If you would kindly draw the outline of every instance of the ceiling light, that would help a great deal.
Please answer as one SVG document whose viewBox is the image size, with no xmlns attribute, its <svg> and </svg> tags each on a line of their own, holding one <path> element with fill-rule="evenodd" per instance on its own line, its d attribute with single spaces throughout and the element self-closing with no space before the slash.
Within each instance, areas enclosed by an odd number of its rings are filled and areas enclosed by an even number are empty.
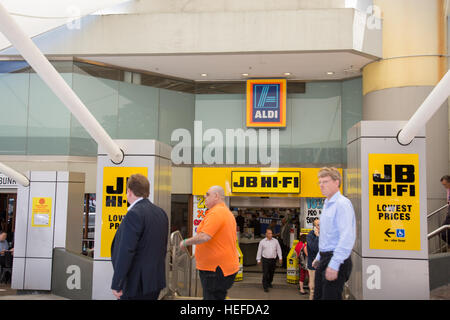
<svg viewBox="0 0 450 320">
<path fill-rule="evenodd" d="M 329 71 L 328 70 L 327 75 L 333 75 L 336 74 L 332 71 Z"/>
<path fill-rule="evenodd" d="M 201 75 L 202 77 L 206 77 L 208 75 L 206 73 L 202 73 Z"/>
<path fill-rule="evenodd" d="M 242 76 L 246 77 L 250 75 L 247 73 L 242 73 Z"/>
<path fill-rule="evenodd" d="M 289 76 L 292 74 L 289 72 L 285 72 L 284 74 L 285 76 Z"/>
</svg>

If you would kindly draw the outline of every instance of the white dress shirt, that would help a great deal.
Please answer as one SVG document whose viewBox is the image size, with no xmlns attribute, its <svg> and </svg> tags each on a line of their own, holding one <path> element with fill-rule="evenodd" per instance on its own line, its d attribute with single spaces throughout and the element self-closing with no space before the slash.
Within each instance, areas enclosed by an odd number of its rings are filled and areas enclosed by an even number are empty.
<svg viewBox="0 0 450 320">
<path fill-rule="evenodd" d="M 141 200 L 144 198 L 142 197 L 140 197 L 136 199 L 135 202 L 132 203 L 128 208 L 127 212 L 131 210 L 133 206 Z"/>
<path fill-rule="evenodd" d="M 267 259 L 274 259 L 278 256 L 281 261 L 282 259 L 282 253 L 281 248 L 277 239 L 273 238 L 270 241 L 267 237 L 262 240 L 259 243 L 256 260 L 259 262 L 261 261 L 261 257 L 263 257 Z"/>
</svg>

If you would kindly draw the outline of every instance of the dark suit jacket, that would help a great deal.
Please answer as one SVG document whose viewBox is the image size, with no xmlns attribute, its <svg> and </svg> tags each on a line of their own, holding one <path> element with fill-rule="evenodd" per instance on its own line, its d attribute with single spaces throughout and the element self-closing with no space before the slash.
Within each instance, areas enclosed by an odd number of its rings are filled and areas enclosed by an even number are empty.
<svg viewBox="0 0 450 320">
<path fill-rule="evenodd" d="M 165 259 L 167 251 L 168 231 L 168 218 L 165 212 L 147 199 L 142 199 L 133 206 L 125 216 L 115 235 L 111 249 L 111 256 L 114 272 L 111 288 L 118 291 L 123 290 L 123 296 L 130 298 L 149 294 L 151 292 L 159 291 L 166 286 L 165 267 Z"/>
</svg>

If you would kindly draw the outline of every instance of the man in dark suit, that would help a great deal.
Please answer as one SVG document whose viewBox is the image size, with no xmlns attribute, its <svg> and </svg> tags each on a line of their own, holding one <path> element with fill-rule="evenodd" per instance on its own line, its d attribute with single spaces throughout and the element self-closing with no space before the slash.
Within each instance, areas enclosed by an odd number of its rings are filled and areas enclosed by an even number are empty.
<svg viewBox="0 0 450 320">
<path fill-rule="evenodd" d="M 139 173 L 130 177 L 127 183 L 127 199 L 130 204 L 128 211 L 117 231 L 111 247 L 111 256 L 114 272 L 111 288 L 113 293 L 118 299 L 125 300 L 137 299 L 156 300 L 161 290 L 166 287 L 165 260 L 167 250 L 168 230 L 168 218 L 165 212 L 148 200 L 150 186 L 147 178 Z"/>
</svg>

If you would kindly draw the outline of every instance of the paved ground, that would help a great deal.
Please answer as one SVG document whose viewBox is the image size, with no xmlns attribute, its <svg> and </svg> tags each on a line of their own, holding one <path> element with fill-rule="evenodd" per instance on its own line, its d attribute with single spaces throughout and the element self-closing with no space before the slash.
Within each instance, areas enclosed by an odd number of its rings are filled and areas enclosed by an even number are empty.
<svg viewBox="0 0 450 320">
<path fill-rule="evenodd" d="M 235 282 L 232 288 L 228 292 L 228 297 L 231 299 L 253 299 L 276 300 L 308 300 L 310 295 L 300 295 L 298 292 L 298 286 L 295 284 L 290 284 L 286 282 L 286 275 L 277 273 L 274 275 L 273 288 L 269 288 L 269 292 L 264 292 L 262 285 L 262 273 L 244 273 L 244 280 L 240 282 Z"/>
<path fill-rule="evenodd" d="M 437 288 L 431 291 L 431 294 L 430 299 L 433 300 L 450 300 L 450 284 L 447 284 L 447 285 Z"/>
<path fill-rule="evenodd" d="M 262 290 L 261 279 L 262 275 L 259 273 L 249 272 L 244 274 L 244 280 L 240 282 L 235 282 L 235 283 L 228 293 L 229 299 L 253 299 L 276 300 L 308 300 L 309 296 L 307 295 L 299 295 L 297 285 L 287 283 L 285 273 L 276 273 L 274 277 L 273 286 L 267 293 Z M 48 293 L 44 294 L 34 294 L 19 292 L 19 295 L 16 289 L 11 289 L 10 284 L 0 284 L 0 300 L 67 300 L 65 298 Z M 450 285 L 446 285 L 431 291 L 430 300 L 450 300 Z"/>
</svg>

